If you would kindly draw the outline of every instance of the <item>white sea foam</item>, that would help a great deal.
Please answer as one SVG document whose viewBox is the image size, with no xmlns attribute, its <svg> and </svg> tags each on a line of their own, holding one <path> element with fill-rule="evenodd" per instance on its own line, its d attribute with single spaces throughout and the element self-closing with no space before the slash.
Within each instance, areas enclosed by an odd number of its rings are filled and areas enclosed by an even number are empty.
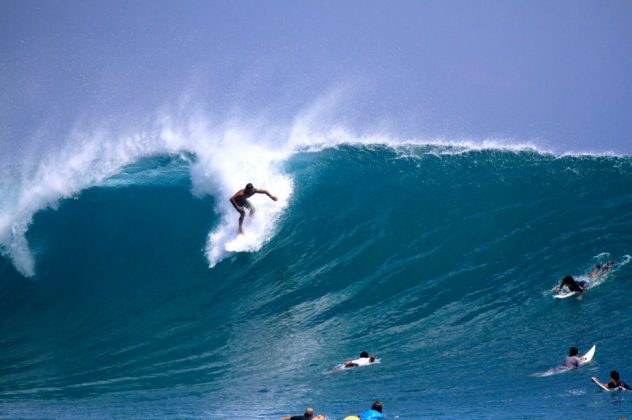
<svg viewBox="0 0 632 420">
<path fill-rule="evenodd" d="M 171 144 L 195 154 L 196 158 L 190 169 L 194 193 L 198 195 L 210 194 L 217 198 L 216 210 L 221 216 L 220 224 L 208 235 L 205 251 L 210 267 L 214 266 L 231 252 L 251 252 L 259 250 L 272 236 L 278 219 L 285 208 L 292 193 L 292 179 L 282 171 L 281 164 L 291 153 L 275 138 L 280 135 L 277 128 L 266 130 L 257 123 L 233 122 L 215 128 L 199 118 L 191 121 L 184 129 L 173 126 L 168 119 L 164 121 L 161 137 Z M 244 227 L 246 234 L 238 238 L 238 214 L 227 199 L 243 187 L 251 181 L 257 188 L 267 190 L 280 199 L 276 203 L 264 195 L 257 194 L 250 199 L 256 209 L 255 215 L 247 217 Z"/>
</svg>

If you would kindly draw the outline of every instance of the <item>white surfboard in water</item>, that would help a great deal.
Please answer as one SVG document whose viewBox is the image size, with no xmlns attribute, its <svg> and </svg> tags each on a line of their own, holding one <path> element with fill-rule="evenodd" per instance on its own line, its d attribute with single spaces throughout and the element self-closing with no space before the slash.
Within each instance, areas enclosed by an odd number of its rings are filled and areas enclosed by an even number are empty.
<svg viewBox="0 0 632 420">
<path fill-rule="evenodd" d="M 564 292 L 554 295 L 553 298 L 558 299 L 564 299 L 578 294 L 578 292 L 572 291 L 567 291 L 565 292 Z"/>
</svg>

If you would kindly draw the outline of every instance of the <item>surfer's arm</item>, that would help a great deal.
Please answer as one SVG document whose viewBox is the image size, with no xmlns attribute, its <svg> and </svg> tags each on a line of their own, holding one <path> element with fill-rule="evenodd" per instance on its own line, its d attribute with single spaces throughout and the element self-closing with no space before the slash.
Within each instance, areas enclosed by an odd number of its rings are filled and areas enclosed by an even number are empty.
<svg viewBox="0 0 632 420">
<path fill-rule="evenodd" d="M 608 388 L 608 385 L 601 382 L 595 377 L 590 378 L 596 383 L 601 386 L 605 388 Z"/>
<path fill-rule="evenodd" d="M 557 292 L 561 291 L 562 289 L 565 285 L 563 281 L 554 289 Z"/>
<path fill-rule="evenodd" d="M 255 189 L 255 193 L 265 194 L 266 195 L 274 201 L 277 201 L 278 199 L 277 197 L 272 195 L 266 190 L 259 189 Z"/>
</svg>

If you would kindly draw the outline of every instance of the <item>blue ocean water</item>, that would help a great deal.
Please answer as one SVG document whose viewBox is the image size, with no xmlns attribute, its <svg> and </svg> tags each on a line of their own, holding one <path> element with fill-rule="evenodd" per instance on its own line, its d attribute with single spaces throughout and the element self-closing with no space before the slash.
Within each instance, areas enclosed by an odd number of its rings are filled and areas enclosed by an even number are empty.
<svg viewBox="0 0 632 420">
<path fill-rule="evenodd" d="M 629 353 L 632 293 L 632 157 L 553 154 L 533 150 L 473 149 L 435 145 L 344 145 L 295 152 L 274 166 L 286 184 L 271 176 L 250 180 L 282 198 L 280 205 L 259 194 L 251 200 L 261 210 L 245 228 L 254 242 L 236 245 L 242 252 L 227 251 L 235 237 L 237 215 L 217 188 L 203 189 L 196 180 L 199 157 L 169 154 L 143 158 L 51 207 L 36 211 L 24 237 L 35 265 L 32 274 L 20 268 L 18 254 L 6 244 L 0 262 L 0 418 L 163 418 L 272 419 L 300 413 L 309 405 L 332 420 L 358 414 L 380 399 L 387 418 L 615 418 L 632 414 L 632 393 L 604 393 L 590 382 L 591 375 L 607 381 L 609 370 L 617 369 L 625 381 L 632 382 L 632 357 Z M 553 300 L 551 290 L 564 275 L 586 275 L 595 264 L 612 260 L 615 268 L 580 299 Z M 594 362 L 574 371 L 542 378 L 537 374 L 562 363 L 570 345 L 585 350 L 597 344 Z M 364 349 L 382 358 L 378 365 L 332 373 L 338 363 L 356 357 Z"/>
</svg>

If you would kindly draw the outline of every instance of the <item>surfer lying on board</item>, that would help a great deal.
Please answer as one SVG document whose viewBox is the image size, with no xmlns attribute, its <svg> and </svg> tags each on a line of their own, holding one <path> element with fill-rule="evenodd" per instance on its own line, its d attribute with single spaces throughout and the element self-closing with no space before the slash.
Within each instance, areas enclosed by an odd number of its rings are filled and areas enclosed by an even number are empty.
<svg viewBox="0 0 632 420">
<path fill-rule="evenodd" d="M 347 361 L 344 363 L 344 367 L 347 368 L 352 368 L 362 366 L 373 363 L 376 361 L 376 357 L 373 355 L 369 356 L 368 352 L 364 351 L 360 353 L 360 358 L 355 360 Z"/>
<path fill-rule="evenodd" d="M 239 221 L 239 234 L 243 234 L 242 224 L 245 217 L 245 208 L 249 208 L 251 217 L 255 212 L 255 208 L 248 199 L 256 193 L 265 194 L 270 197 L 274 201 L 278 201 L 277 197 L 272 195 L 266 190 L 254 188 L 253 183 L 248 183 L 245 188 L 235 193 L 230 199 L 231 203 L 240 214 Z"/>
<path fill-rule="evenodd" d="M 579 351 L 578 347 L 572 346 L 568 351 L 568 355 L 564 361 L 564 367 L 569 369 L 573 369 L 579 367 L 585 363 L 589 362 L 592 358 L 592 354 L 594 354 L 594 349 L 589 350 L 584 356 L 578 357 Z"/>
<path fill-rule="evenodd" d="M 588 275 L 588 277 L 592 279 L 593 278 L 597 276 L 601 276 L 607 274 L 612 267 L 614 263 L 611 261 L 609 261 L 602 265 L 598 263 Z"/>
<path fill-rule="evenodd" d="M 567 287 L 571 292 L 575 292 L 582 293 L 584 290 L 587 284 L 586 282 L 577 282 L 572 276 L 568 275 L 562 279 L 561 284 L 557 287 L 555 289 L 556 292 L 559 292 L 563 287 Z"/>
<path fill-rule="evenodd" d="M 323 415 L 319 415 L 314 417 L 314 409 L 310 407 L 308 407 L 307 409 L 306 407 L 304 414 L 300 416 L 291 416 L 282 417 L 281 420 L 325 420 L 327 419 Z"/>
<path fill-rule="evenodd" d="M 610 377 L 611 381 L 607 385 L 600 382 L 596 377 L 592 377 L 593 381 L 603 387 L 614 390 L 632 390 L 632 388 L 620 379 L 619 373 L 614 370 L 610 372 Z"/>
<path fill-rule="evenodd" d="M 309 407 L 307 409 L 306 407 L 304 414 L 301 416 L 291 416 L 282 417 L 281 420 L 312 420 L 314 411 L 313 408 Z"/>
<path fill-rule="evenodd" d="M 576 368 L 580 366 L 582 362 L 581 358 L 578 355 L 579 352 L 577 347 L 571 347 L 569 350 L 569 354 L 565 359 L 565 361 L 564 366 L 568 368 Z"/>
</svg>

